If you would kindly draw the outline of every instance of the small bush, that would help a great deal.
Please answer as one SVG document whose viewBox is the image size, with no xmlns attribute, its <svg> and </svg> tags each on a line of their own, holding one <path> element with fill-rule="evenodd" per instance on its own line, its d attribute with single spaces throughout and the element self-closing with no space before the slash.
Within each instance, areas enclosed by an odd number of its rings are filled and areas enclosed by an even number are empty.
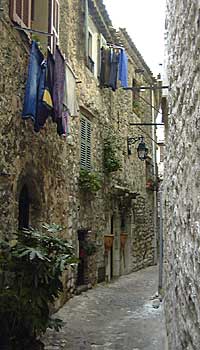
<svg viewBox="0 0 200 350">
<path fill-rule="evenodd" d="M 83 251 L 86 255 L 87 256 L 91 256 L 96 253 L 97 249 L 96 244 L 97 243 L 84 241 L 82 242 L 81 243 L 81 244 L 80 248 L 84 250 Z"/>
<path fill-rule="evenodd" d="M 62 324 L 61 320 L 52 318 L 51 319 L 49 307 L 55 300 L 63 290 L 61 279 L 62 273 L 67 267 L 77 262 L 72 246 L 65 241 L 53 235 L 62 230 L 59 225 L 49 225 L 45 224 L 42 232 L 32 229 L 26 229 L 16 233 L 16 239 L 9 242 L 0 240 L 0 349 L 16 350 L 41 348 L 37 339 L 40 335 L 44 333 L 48 327 L 53 328 L 58 331 Z M 46 235 L 43 231 L 47 231 Z"/>
<path fill-rule="evenodd" d="M 82 190 L 88 192 L 92 193 L 96 193 L 101 188 L 102 182 L 101 178 L 99 174 L 94 172 L 90 172 L 84 169 L 81 169 L 80 172 L 79 181 L 79 185 Z"/>
</svg>

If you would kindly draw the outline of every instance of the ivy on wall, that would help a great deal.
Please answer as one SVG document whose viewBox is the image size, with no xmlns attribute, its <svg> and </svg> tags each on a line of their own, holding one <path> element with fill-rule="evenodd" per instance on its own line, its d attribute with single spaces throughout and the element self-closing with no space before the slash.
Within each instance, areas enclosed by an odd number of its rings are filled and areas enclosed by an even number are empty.
<svg viewBox="0 0 200 350">
<path fill-rule="evenodd" d="M 103 157 L 104 164 L 104 168 L 107 174 L 108 173 L 115 172 L 121 169 L 121 163 L 118 154 L 119 149 L 116 138 L 113 134 L 109 133 L 104 139 L 104 149 L 103 147 L 104 155 L 103 153 L 104 159 Z"/>
<path fill-rule="evenodd" d="M 102 185 L 102 181 L 100 176 L 98 173 L 89 171 L 84 169 L 82 169 L 80 170 L 79 179 L 79 185 L 82 190 L 87 192 L 94 193 L 95 193 L 100 190 L 100 189 Z"/>
</svg>

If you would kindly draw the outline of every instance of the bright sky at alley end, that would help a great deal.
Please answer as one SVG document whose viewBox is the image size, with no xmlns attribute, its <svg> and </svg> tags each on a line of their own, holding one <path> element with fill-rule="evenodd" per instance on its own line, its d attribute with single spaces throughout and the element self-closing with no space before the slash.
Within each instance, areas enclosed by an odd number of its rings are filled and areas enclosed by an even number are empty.
<svg viewBox="0 0 200 350">
<path fill-rule="evenodd" d="M 116 29 L 120 28 L 126 28 L 129 34 L 137 48 L 142 55 L 145 61 L 152 71 L 155 76 L 163 70 L 158 64 L 163 63 L 164 55 L 164 33 L 165 11 L 165 0 L 103 0 L 113 25 Z"/>
</svg>

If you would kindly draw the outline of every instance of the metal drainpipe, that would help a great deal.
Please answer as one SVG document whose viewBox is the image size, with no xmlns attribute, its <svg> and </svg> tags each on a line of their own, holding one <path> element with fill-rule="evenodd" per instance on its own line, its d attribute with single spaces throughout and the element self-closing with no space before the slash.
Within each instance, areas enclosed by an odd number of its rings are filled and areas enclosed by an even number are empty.
<svg viewBox="0 0 200 350">
<path fill-rule="evenodd" d="M 157 192 L 158 191 L 154 190 L 154 202 L 153 206 L 154 206 L 153 210 L 154 214 L 153 216 L 154 230 L 154 264 L 157 264 L 157 254 L 158 256 L 157 249 Z M 154 141 L 152 143 L 153 163 L 153 175 L 154 181 L 157 181 L 157 170 L 156 151 L 156 145 Z M 155 90 L 151 89 L 151 104 L 152 106 L 151 111 L 152 119 L 152 123 L 155 123 L 155 111 L 153 107 L 154 107 L 154 91 Z M 156 138 L 156 130 L 154 124 L 152 127 L 152 139 L 155 140 Z"/>
<path fill-rule="evenodd" d="M 1 18 L 3 11 L 2 5 L 2 1 L 0 0 L 0 18 Z"/>
<path fill-rule="evenodd" d="M 159 240 L 159 271 L 158 286 L 158 290 L 160 294 L 161 294 L 163 286 L 163 203 L 162 194 L 163 196 L 162 189 L 162 184 L 159 191 L 160 207 L 160 215 Z"/>
</svg>

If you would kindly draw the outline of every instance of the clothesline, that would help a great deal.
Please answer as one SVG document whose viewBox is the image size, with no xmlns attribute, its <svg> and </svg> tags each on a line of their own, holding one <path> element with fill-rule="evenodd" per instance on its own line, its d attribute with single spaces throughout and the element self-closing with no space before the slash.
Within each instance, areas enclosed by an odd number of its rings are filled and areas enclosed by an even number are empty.
<svg viewBox="0 0 200 350">
<path fill-rule="evenodd" d="M 107 46 L 112 48 L 116 48 L 124 50 L 124 47 L 120 46 L 107 42 Z"/>
<path fill-rule="evenodd" d="M 69 133 L 69 117 L 78 116 L 79 110 L 76 95 L 76 78 L 74 73 L 70 66 L 66 61 L 66 60 L 57 45 L 54 58 L 50 50 L 47 51 L 47 59 L 40 50 L 36 41 L 33 40 L 29 59 L 28 74 L 25 92 L 24 102 L 22 114 L 22 118 L 25 119 L 32 118 L 34 125 L 34 130 L 37 132 L 44 127 L 44 125 L 48 117 L 51 117 L 53 121 L 57 124 L 57 133 L 61 136 L 67 136 Z"/>
<path fill-rule="evenodd" d="M 51 33 L 38 30 L 36 30 L 24 27 L 13 26 L 13 28 L 14 28 L 20 31 L 26 31 L 30 33 L 37 33 L 43 35 L 49 36 L 53 36 L 53 34 Z"/>
</svg>

